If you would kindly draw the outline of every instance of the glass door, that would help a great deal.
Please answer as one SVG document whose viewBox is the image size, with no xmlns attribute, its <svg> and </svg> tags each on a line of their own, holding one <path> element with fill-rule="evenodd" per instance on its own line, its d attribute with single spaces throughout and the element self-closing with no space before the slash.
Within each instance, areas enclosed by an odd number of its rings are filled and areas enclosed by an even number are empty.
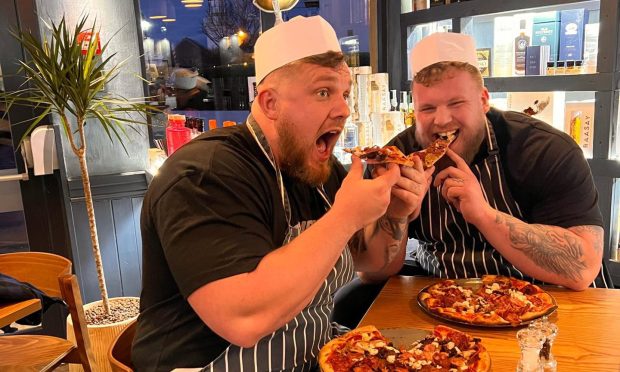
<svg viewBox="0 0 620 372">
<path fill-rule="evenodd" d="M 0 254 L 5 253 L 23 251 L 29 251 L 29 246 L 19 181 L 14 179 L 18 173 L 9 117 L 5 113 L 5 107 L 4 103 L 0 103 Z M 0 68 L 0 90 L 4 91 L 4 85 L 2 79 L 1 66 Z"/>
</svg>

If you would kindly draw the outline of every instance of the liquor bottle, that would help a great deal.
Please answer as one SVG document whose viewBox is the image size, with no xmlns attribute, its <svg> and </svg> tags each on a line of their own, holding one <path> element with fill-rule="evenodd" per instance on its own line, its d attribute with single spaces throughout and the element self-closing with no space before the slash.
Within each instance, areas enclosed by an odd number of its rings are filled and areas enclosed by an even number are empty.
<svg viewBox="0 0 620 372">
<path fill-rule="evenodd" d="M 166 140 L 168 156 L 172 155 L 172 154 L 182 146 L 191 140 L 191 129 L 186 127 L 185 126 L 185 115 L 178 115 L 168 115 L 168 126 L 166 129 Z"/>
<path fill-rule="evenodd" d="M 516 75 L 525 75 L 526 59 L 526 49 L 530 44 L 530 38 L 525 32 L 526 24 L 526 20 L 522 19 L 520 22 L 520 34 L 515 38 L 514 47 L 514 70 Z"/>
<path fill-rule="evenodd" d="M 408 92 L 404 91 L 401 91 L 401 100 L 399 106 L 399 111 L 406 113 L 408 112 Z"/>
<path fill-rule="evenodd" d="M 398 111 L 398 104 L 397 91 L 395 90 L 390 90 L 390 104 L 391 106 L 390 111 Z"/>
<path fill-rule="evenodd" d="M 358 126 L 348 120 L 345 123 L 344 131 L 341 137 L 343 140 L 342 146 L 346 148 L 353 148 L 359 145 L 358 134 Z"/>
</svg>

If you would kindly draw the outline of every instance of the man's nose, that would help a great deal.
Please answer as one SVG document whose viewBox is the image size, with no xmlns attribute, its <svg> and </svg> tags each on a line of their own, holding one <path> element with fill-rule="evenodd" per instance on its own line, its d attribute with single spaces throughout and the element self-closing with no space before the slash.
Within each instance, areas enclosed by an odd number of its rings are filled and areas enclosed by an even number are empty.
<svg viewBox="0 0 620 372">
<path fill-rule="evenodd" d="M 447 107 L 443 106 L 438 106 L 436 110 L 434 118 L 434 124 L 439 125 L 445 125 L 451 122 L 452 120 L 452 116 L 450 111 Z"/>
<path fill-rule="evenodd" d="M 341 118 L 345 119 L 346 118 L 350 115 L 350 111 L 347 100 L 345 97 L 341 96 L 340 97 L 336 99 L 335 105 L 331 113 L 334 118 Z"/>
</svg>

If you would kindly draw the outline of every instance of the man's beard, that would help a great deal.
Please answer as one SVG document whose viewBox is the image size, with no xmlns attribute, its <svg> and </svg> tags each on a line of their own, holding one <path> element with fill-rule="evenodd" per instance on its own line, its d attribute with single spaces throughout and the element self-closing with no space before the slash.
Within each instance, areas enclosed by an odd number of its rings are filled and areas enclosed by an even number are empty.
<svg viewBox="0 0 620 372">
<path fill-rule="evenodd" d="M 472 136 L 466 138 L 462 137 L 460 132 L 456 140 L 461 140 L 463 149 L 457 152 L 460 157 L 469 165 L 471 165 L 480 148 L 485 136 L 486 130 L 486 119 L 476 132 L 474 132 Z M 447 155 L 444 156 L 435 163 L 436 173 L 444 169 L 455 165 L 453 161 Z M 418 144 L 424 144 L 425 142 L 421 138 L 416 129 L 415 133 L 415 137 Z M 424 148 L 431 144 L 427 143 L 424 147 Z"/>
<path fill-rule="evenodd" d="M 295 124 L 285 119 L 276 124 L 276 129 L 278 133 L 280 150 L 280 166 L 282 171 L 289 176 L 309 185 L 316 186 L 323 184 L 327 181 L 331 172 L 332 162 L 331 156 L 329 161 L 320 163 L 311 164 L 309 156 L 313 150 L 314 144 L 307 146 L 300 140 L 300 136 L 295 133 Z"/>
</svg>

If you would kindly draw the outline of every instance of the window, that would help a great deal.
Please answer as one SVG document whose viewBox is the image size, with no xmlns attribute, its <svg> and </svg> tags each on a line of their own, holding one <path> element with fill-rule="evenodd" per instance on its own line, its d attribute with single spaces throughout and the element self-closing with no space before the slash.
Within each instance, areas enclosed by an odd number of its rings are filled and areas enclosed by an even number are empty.
<svg viewBox="0 0 620 372">
<path fill-rule="evenodd" d="M 254 94 L 254 78 L 253 47 L 269 16 L 259 10 L 250 0 L 140 0 L 146 77 L 149 83 L 149 96 L 153 96 L 153 103 L 166 111 L 207 120 L 215 118 L 218 126 L 222 126 L 224 119 L 242 123 L 248 114 Z M 297 0 L 293 8 L 282 13 L 284 21 L 299 15 L 306 16 L 321 15 L 335 28 L 350 66 L 369 65 L 369 0 Z M 156 129 L 153 136 L 159 136 Z"/>
</svg>

